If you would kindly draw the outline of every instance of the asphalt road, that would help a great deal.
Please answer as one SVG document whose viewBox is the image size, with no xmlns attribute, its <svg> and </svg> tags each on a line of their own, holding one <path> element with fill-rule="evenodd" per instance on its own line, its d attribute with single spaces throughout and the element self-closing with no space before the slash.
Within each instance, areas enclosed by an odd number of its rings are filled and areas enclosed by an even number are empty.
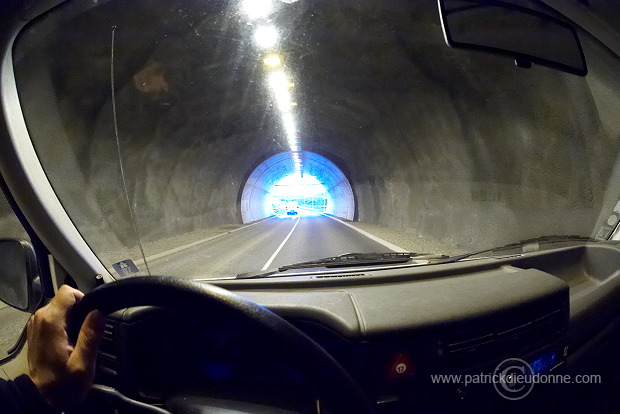
<svg viewBox="0 0 620 414">
<path fill-rule="evenodd" d="M 170 275 L 193 279 L 235 276 L 240 273 L 260 271 L 265 268 L 272 268 L 303 261 L 307 261 L 346 253 L 393 252 L 395 247 L 372 236 L 363 234 L 340 221 L 326 216 L 296 217 L 272 218 L 219 238 L 162 258 L 148 262 L 152 275 Z"/>
</svg>

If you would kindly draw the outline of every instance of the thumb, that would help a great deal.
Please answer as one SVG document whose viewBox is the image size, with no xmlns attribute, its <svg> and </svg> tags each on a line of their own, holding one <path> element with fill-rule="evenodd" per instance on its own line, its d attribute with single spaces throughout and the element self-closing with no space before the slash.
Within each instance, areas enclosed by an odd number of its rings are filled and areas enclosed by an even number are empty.
<svg viewBox="0 0 620 414">
<path fill-rule="evenodd" d="M 78 336 L 74 350 L 70 357 L 70 365 L 77 369 L 82 369 L 90 373 L 94 373 L 96 358 L 103 333 L 105 325 L 105 317 L 103 313 L 96 310 L 89 313 L 85 319 Z"/>
</svg>

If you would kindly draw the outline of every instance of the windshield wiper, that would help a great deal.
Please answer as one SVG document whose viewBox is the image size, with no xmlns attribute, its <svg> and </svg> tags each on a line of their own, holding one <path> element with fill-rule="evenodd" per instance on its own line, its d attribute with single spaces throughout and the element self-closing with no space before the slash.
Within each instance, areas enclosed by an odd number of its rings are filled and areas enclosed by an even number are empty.
<svg viewBox="0 0 620 414">
<path fill-rule="evenodd" d="M 337 256 L 283 266 L 277 269 L 280 271 L 284 271 L 292 269 L 299 269 L 315 267 L 323 267 L 330 268 L 347 267 L 359 265 L 376 265 L 385 264 L 404 263 L 409 261 L 413 258 L 422 259 L 427 259 L 434 258 L 439 259 L 443 257 L 447 258 L 447 256 L 433 255 L 426 253 L 350 253 Z"/>
<path fill-rule="evenodd" d="M 427 260 L 429 265 L 452 263 L 471 257 L 490 252 L 499 252 L 519 248 L 523 249 L 521 253 L 539 250 L 539 244 L 552 244 L 564 242 L 592 242 L 597 240 L 589 237 L 574 235 L 549 235 L 524 240 L 500 246 L 460 255 L 451 256 L 422 253 L 353 253 L 283 266 L 278 268 L 265 271 L 239 274 L 235 279 L 243 279 L 262 278 L 294 269 L 300 269 L 321 267 L 332 268 L 389 264 L 406 263 L 413 259 L 422 260 Z"/>
<path fill-rule="evenodd" d="M 498 252 L 517 248 L 521 248 L 523 253 L 525 253 L 539 250 L 539 244 L 552 244 L 564 242 L 592 242 L 596 241 L 594 238 L 576 235 L 547 235 L 523 240 L 505 245 L 469 253 L 433 260 L 428 264 L 441 264 L 457 262 L 467 258 L 490 252 Z"/>
<path fill-rule="evenodd" d="M 367 266 L 372 265 L 393 264 L 409 262 L 411 259 L 426 260 L 432 260 L 447 259 L 449 256 L 424 253 L 349 253 L 337 256 L 329 257 L 311 261 L 301 262 L 284 266 L 264 272 L 252 273 L 245 273 L 237 275 L 236 279 L 245 279 L 266 277 L 278 273 L 294 269 L 301 269 L 321 267 L 330 268 L 351 267 L 361 265 Z"/>
</svg>

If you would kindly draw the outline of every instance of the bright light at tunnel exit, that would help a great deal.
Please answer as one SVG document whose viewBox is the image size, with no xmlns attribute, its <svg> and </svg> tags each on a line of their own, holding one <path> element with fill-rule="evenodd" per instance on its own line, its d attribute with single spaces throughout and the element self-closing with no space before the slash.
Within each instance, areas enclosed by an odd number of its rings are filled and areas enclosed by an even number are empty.
<svg viewBox="0 0 620 414">
<path fill-rule="evenodd" d="M 266 200 L 267 208 L 271 215 L 282 217 L 314 216 L 323 213 L 332 213 L 333 205 L 331 198 L 326 189 L 316 177 L 306 174 L 302 176 L 298 174 L 292 174 L 283 178 L 272 187 Z"/>
</svg>

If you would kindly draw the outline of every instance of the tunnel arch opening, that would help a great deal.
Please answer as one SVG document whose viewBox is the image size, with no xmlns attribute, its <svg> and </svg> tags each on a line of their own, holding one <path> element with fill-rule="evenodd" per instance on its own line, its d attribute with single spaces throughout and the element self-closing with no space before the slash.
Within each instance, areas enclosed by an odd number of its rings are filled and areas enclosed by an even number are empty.
<svg viewBox="0 0 620 414">
<path fill-rule="evenodd" d="M 355 206 L 355 201 L 352 188 L 346 176 L 335 164 L 325 157 L 315 153 L 303 151 L 303 179 L 296 171 L 289 152 L 280 153 L 270 157 L 257 166 L 251 173 L 244 184 L 240 202 L 241 213 L 243 224 L 274 215 L 283 214 L 288 210 L 293 209 L 305 213 L 315 212 L 318 214 L 325 213 L 350 220 L 354 220 Z M 291 191 L 287 195 L 287 186 Z"/>
<path fill-rule="evenodd" d="M 267 209 L 271 215 L 282 216 L 288 215 L 313 216 L 325 213 L 332 213 L 333 203 L 323 184 L 315 177 L 308 174 L 303 175 L 295 173 L 283 178 L 275 184 L 267 198 Z"/>
</svg>

